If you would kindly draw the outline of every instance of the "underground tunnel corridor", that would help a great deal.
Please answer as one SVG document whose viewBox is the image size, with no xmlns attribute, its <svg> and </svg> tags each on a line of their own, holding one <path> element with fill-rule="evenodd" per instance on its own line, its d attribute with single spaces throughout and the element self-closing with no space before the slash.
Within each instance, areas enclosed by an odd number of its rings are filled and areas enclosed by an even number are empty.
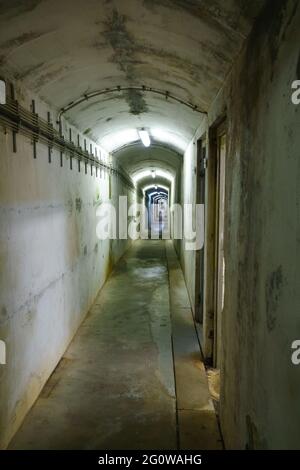
<svg viewBox="0 0 300 470">
<path fill-rule="evenodd" d="M 300 449 L 300 289 L 300 184 L 299 135 L 300 77 L 300 2 L 296 0 L 0 0 L 0 449 L 84 449 L 257 450 Z"/>
<path fill-rule="evenodd" d="M 207 449 L 222 449 L 222 444 L 216 417 L 208 386 L 192 315 L 191 309 L 182 274 L 172 245 L 166 241 L 145 240 L 136 242 L 119 262 L 99 294 L 89 313 L 74 338 L 9 447 L 14 449 L 196 449 L 201 446 Z"/>
</svg>

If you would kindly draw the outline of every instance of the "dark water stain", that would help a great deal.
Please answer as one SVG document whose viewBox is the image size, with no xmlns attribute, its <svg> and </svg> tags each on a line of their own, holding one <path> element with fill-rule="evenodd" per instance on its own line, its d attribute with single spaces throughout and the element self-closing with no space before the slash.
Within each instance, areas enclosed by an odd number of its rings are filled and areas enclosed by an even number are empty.
<svg viewBox="0 0 300 470">
<path fill-rule="evenodd" d="M 40 90 L 43 86 L 47 85 L 50 81 L 58 79 L 60 75 L 70 70 L 70 67 L 66 65 L 62 65 L 64 66 L 57 67 L 47 72 L 47 71 L 38 77 L 34 84 L 34 88 L 36 91 Z"/>
<path fill-rule="evenodd" d="M 21 46 L 42 36 L 43 36 L 44 33 L 31 31 L 28 31 L 14 38 L 8 40 L 1 43 L 0 48 L 3 49 L 8 49 L 15 48 Z"/>
<path fill-rule="evenodd" d="M 192 62 L 186 58 L 181 57 L 178 55 L 165 49 L 160 49 L 152 47 L 153 46 L 142 44 L 144 45 L 136 45 L 136 52 L 147 58 L 151 57 L 160 59 L 171 68 L 171 70 L 175 68 L 179 70 L 189 74 L 192 79 L 198 82 L 200 81 L 200 64 L 196 64 Z M 173 76 L 172 72 L 169 76 Z M 205 69 L 204 72 L 208 72 Z"/>
<path fill-rule="evenodd" d="M 147 68 L 143 67 L 144 75 L 156 79 L 158 75 L 161 81 L 166 81 L 165 79 L 173 80 L 172 86 L 174 86 L 178 89 L 183 89 L 187 95 L 188 93 L 195 88 L 195 83 L 201 84 L 208 87 L 207 93 L 212 90 L 211 99 L 217 93 L 222 83 L 222 76 L 223 70 L 227 68 L 231 61 L 231 56 L 232 52 L 228 51 L 225 53 L 218 51 L 210 41 L 198 41 L 197 46 L 201 55 L 201 59 L 196 62 L 168 50 L 154 47 L 147 44 L 137 45 L 136 51 L 140 56 L 147 57 L 148 63 Z M 158 63 L 163 64 L 163 68 L 156 68 L 153 64 Z M 216 75 L 216 70 L 220 70 L 220 76 Z M 208 105 L 202 103 L 201 107 Z M 193 102 L 192 96 L 189 101 Z M 186 85 L 183 87 L 179 83 Z M 198 97 L 198 99 L 203 99 L 203 97 Z"/>
<path fill-rule="evenodd" d="M 82 199 L 80 198 L 76 198 L 75 205 L 76 203 L 76 209 L 79 213 L 81 211 L 82 205 Z"/>
<path fill-rule="evenodd" d="M 34 10 L 43 0 L 0 0 L 0 16 L 4 16 L 10 18 L 17 17 L 24 14 L 24 13 L 28 13 Z"/>
<path fill-rule="evenodd" d="M 70 198 L 67 202 L 67 210 L 69 215 L 71 215 L 73 211 L 73 200 L 71 199 Z"/>
<path fill-rule="evenodd" d="M 0 315 L 0 319 L 2 320 L 6 320 L 8 317 L 8 312 L 5 306 L 4 305 L 1 309 Z"/>
<path fill-rule="evenodd" d="M 251 10 L 249 9 L 244 11 L 239 4 L 235 9 L 233 15 L 233 10 L 226 8 L 226 2 L 224 2 L 224 6 L 220 6 L 220 2 L 214 0 L 210 0 L 206 2 L 199 2 L 199 0 L 144 0 L 144 4 L 150 11 L 154 11 L 164 7 L 173 11 L 175 10 L 201 20 L 213 29 L 218 31 L 225 36 L 227 40 L 235 40 L 241 36 L 240 27 L 241 22 L 240 20 L 242 15 L 246 20 L 248 19 L 246 15 L 252 16 L 258 12 L 263 2 L 255 3 Z"/>
<path fill-rule="evenodd" d="M 87 254 L 87 245 L 85 245 L 84 248 L 84 256 L 88 255 Z"/>
<path fill-rule="evenodd" d="M 60 67 L 54 67 L 51 71 L 48 63 L 46 62 L 41 62 L 35 65 L 27 67 L 15 74 L 15 78 L 19 80 L 23 80 L 32 77 L 32 83 L 33 81 L 32 87 L 34 91 L 38 92 L 43 86 L 47 85 L 50 81 L 55 80 L 61 75 L 65 72 L 70 70 L 70 67 L 66 65 L 58 66 Z"/>
<path fill-rule="evenodd" d="M 221 69 L 228 64 L 231 59 L 232 52 L 230 47 L 224 51 L 220 51 L 211 43 L 204 42 L 198 45 L 205 55 L 206 61 L 205 66 L 199 61 L 195 63 L 187 58 L 165 48 L 158 48 L 144 42 L 138 42 L 128 27 L 129 18 L 119 13 L 117 9 L 114 9 L 111 14 L 104 22 L 105 30 L 101 33 L 114 51 L 111 59 L 125 75 L 125 77 L 130 84 L 134 84 L 140 80 L 141 71 L 143 71 L 143 76 L 153 76 L 153 64 L 156 60 L 163 64 L 163 68 L 158 72 L 161 76 L 166 73 L 164 68 L 168 67 L 168 77 L 176 77 L 176 81 L 185 81 L 193 90 L 195 82 L 213 82 L 217 85 L 220 85 L 211 64 L 210 63 L 212 59 Z M 147 106 L 142 94 L 139 92 L 131 91 L 124 95 L 129 105 L 131 113 L 135 115 L 142 113 L 148 112 Z"/>
<path fill-rule="evenodd" d="M 107 18 L 104 24 L 106 28 L 104 32 L 102 33 L 107 41 L 111 46 L 114 51 L 113 58 L 112 57 L 113 62 L 117 64 L 119 69 L 124 72 L 128 80 L 134 80 L 136 75 L 135 72 L 134 67 L 136 63 L 135 52 L 135 43 L 133 35 L 128 30 L 126 25 L 127 19 L 125 15 L 119 14 L 118 10 L 114 9 L 111 16 Z"/>
<path fill-rule="evenodd" d="M 278 7 L 279 5 L 279 8 L 274 10 L 276 11 L 275 21 L 273 21 L 271 31 L 271 37 L 269 43 L 270 54 L 272 63 L 276 61 L 278 55 L 278 51 L 281 43 L 281 32 L 282 24 L 284 19 L 286 6 L 286 2 L 284 1 L 280 1 Z M 278 3 L 278 1 L 274 3 Z"/>
<path fill-rule="evenodd" d="M 46 65 L 45 62 L 40 62 L 33 66 L 25 67 L 21 70 L 22 71 L 16 73 L 14 77 L 18 80 L 23 80 L 29 76 L 37 73 Z"/>
<path fill-rule="evenodd" d="M 114 10 L 112 16 L 105 22 L 106 28 L 103 34 L 114 50 L 113 61 L 117 63 L 120 69 L 126 73 L 127 78 L 135 78 L 136 73 L 135 66 L 145 64 L 141 57 L 147 57 L 152 56 L 161 59 L 170 66 L 189 73 L 195 80 L 200 81 L 199 67 L 202 65 L 193 63 L 187 59 L 165 49 L 161 49 L 145 44 L 138 43 L 127 28 L 126 24 L 127 20 L 124 15 L 119 15 L 118 11 Z M 223 65 L 227 63 L 231 60 L 226 51 L 217 50 L 212 43 L 205 42 L 199 45 L 205 53 L 209 48 L 209 55 L 213 55 L 217 61 Z"/>
<path fill-rule="evenodd" d="M 148 107 L 142 94 L 140 91 L 132 89 L 125 92 L 124 91 L 124 96 L 126 101 L 128 104 L 130 109 L 130 113 L 133 115 L 139 115 L 143 113 L 147 113 L 148 111 Z"/>
<path fill-rule="evenodd" d="M 267 327 L 270 332 L 275 328 L 277 319 L 276 317 L 276 313 L 278 305 L 282 292 L 283 279 L 282 266 L 280 265 L 277 269 L 270 274 L 266 282 L 265 290 L 266 304 Z"/>
<path fill-rule="evenodd" d="M 298 0 L 293 0 L 289 3 L 288 0 L 273 0 L 267 2 L 260 16 L 256 22 L 253 30 L 251 34 L 252 38 L 256 40 L 257 44 L 262 39 L 266 37 L 266 45 L 270 57 L 271 65 L 270 69 L 271 81 L 273 80 L 275 72 L 275 64 L 278 58 L 279 52 L 285 40 L 287 31 L 296 13 L 299 4 Z M 264 47 L 264 42 L 260 42 L 260 47 Z M 290 10 L 288 7 L 288 3 L 291 8 Z M 273 21 L 269 21 L 271 17 Z M 251 44 L 251 36 L 249 42 Z"/>
<path fill-rule="evenodd" d="M 246 446 L 246 450 L 258 450 L 267 449 L 267 443 L 265 438 L 261 436 L 256 425 L 250 415 L 247 415 L 246 418 L 247 440 Z"/>
<path fill-rule="evenodd" d="M 86 128 L 88 129 L 84 130 L 83 134 L 85 135 L 89 134 L 92 130 L 91 128 Z"/>
</svg>

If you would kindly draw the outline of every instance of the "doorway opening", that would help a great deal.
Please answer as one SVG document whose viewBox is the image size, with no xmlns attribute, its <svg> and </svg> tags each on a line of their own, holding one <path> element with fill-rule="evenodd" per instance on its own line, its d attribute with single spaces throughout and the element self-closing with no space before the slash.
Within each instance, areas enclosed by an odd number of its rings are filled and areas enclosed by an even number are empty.
<svg viewBox="0 0 300 470">
<path fill-rule="evenodd" d="M 209 366 L 208 376 L 210 389 L 218 410 L 220 393 L 220 371 L 222 360 L 222 329 L 225 286 L 224 236 L 226 223 L 225 214 L 225 190 L 226 168 L 226 154 L 227 140 L 226 121 L 224 118 L 219 120 L 216 124 L 209 129 L 209 159 L 207 160 L 206 179 L 207 188 L 206 189 L 206 226 L 205 267 L 204 266 L 205 278 L 205 293 L 204 316 L 205 343 L 204 352 L 206 364 Z"/>
<path fill-rule="evenodd" d="M 155 185 L 153 188 L 149 188 L 146 192 L 146 196 L 145 200 L 148 213 L 148 238 L 155 239 L 162 239 L 168 238 L 169 228 L 169 199 L 167 190 L 159 186 Z"/>
<path fill-rule="evenodd" d="M 195 255 L 195 321 L 198 323 L 203 324 L 204 291 L 204 246 L 200 249 L 196 250 Z M 196 176 L 196 204 L 205 204 L 205 178 L 206 156 L 206 141 L 204 137 L 197 141 L 197 163 L 196 167 L 197 171 Z M 202 229 L 204 232 L 204 227 Z"/>
<path fill-rule="evenodd" d="M 225 207 L 225 186 L 226 164 L 226 143 L 227 139 L 225 121 L 216 129 L 216 177 L 216 185 L 215 240 L 215 269 L 214 292 L 214 337 L 213 360 L 214 367 L 220 368 L 222 356 L 222 320 L 224 304 L 225 286 L 225 269 L 224 246 Z"/>
</svg>

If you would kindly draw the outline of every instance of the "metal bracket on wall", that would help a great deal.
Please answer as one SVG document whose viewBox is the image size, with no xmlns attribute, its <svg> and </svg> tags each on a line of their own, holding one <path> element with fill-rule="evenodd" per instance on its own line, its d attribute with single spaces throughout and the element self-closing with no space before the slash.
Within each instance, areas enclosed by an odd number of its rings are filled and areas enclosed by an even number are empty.
<svg viewBox="0 0 300 470">
<path fill-rule="evenodd" d="M 17 151 L 17 131 L 13 130 L 12 135 L 12 140 L 13 152 L 16 153 Z"/>
<path fill-rule="evenodd" d="M 37 141 L 34 137 L 32 141 L 33 151 L 33 158 L 36 159 L 37 157 Z"/>
<path fill-rule="evenodd" d="M 35 102 L 36 101 L 32 100 L 32 106 L 31 104 L 32 114 L 33 115 L 32 118 L 33 124 L 36 129 L 38 129 L 38 114 L 36 113 Z M 36 159 L 37 157 L 37 145 L 38 139 L 39 137 L 37 131 L 33 136 L 33 158 Z"/>
<path fill-rule="evenodd" d="M 48 149 L 48 162 L 51 163 L 52 149 L 52 148 L 49 144 Z"/>
<path fill-rule="evenodd" d="M 11 98 L 7 98 L 6 104 L 0 105 L 0 124 L 5 129 L 9 128 L 12 132 L 13 146 L 13 152 L 17 153 L 17 134 L 19 133 L 30 139 L 33 144 L 33 157 L 37 159 L 37 142 L 47 145 L 49 149 L 48 158 L 50 163 L 52 160 L 51 153 L 54 148 L 58 150 L 60 155 L 60 166 L 63 167 L 63 153 L 70 153 L 70 169 L 72 169 L 72 158 L 84 160 L 86 165 L 89 164 L 103 170 L 109 172 L 113 169 L 110 165 L 103 162 L 87 151 L 85 142 L 85 150 L 82 150 L 81 147 L 75 147 L 74 143 L 70 141 L 66 141 L 62 133 L 62 123 L 59 124 L 59 130 L 56 130 L 50 120 L 50 114 L 47 121 L 41 118 L 34 112 L 30 111 L 19 105 L 17 101 Z M 135 187 L 129 175 L 122 168 L 114 169 L 123 181 L 133 191 Z"/>
<path fill-rule="evenodd" d="M 18 119 L 15 123 L 15 125 L 13 129 L 12 130 L 12 142 L 13 152 L 16 153 L 17 151 L 17 134 L 19 130 L 20 120 Z M 16 105 L 16 109 L 18 113 L 18 111 L 19 107 L 17 102 Z M 5 106 L 7 105 L 2 105 Z"/>
</svg>

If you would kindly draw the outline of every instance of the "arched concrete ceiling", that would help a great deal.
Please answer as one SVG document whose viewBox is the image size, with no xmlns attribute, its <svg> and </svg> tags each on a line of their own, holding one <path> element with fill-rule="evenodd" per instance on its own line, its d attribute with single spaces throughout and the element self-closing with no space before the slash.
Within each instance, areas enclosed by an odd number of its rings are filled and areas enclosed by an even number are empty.
<svg viewBox="0 0 300 470">
<path fill-rule="evenodd" d="M 151 179 L 157 181 L 163 179 L 168 180 L 170 184 L 174 183 L 175 179 L 173 174 L 165 168 L 155 168 L 147 166 L 144 167 L 144 168 L 135 172 L 131 174 L 132 179 L 134 183 L 138 184 L 141 180 L 153 178 Z M 154 175 L 153 177 L 153 173 L 154 171 Z"/>
<path fill-rule="evenodd" d="M 128 146 L 121 149 L 117 152 L 115 154 L 117 162 L 132 176 L 144 171 L 147 167 L 148 170 L 153 168 L 157 169 L 166 170 L 175 177 L 176 173 L 180 169 L 182 162 L 182 156 L 173 150 L 160 145 L 152 145 L 146 149 L 142 144 L 138 143 L 138 144 Z"/>
<path fill-rule="evenodd" d="M 55 107 L 59 109 L 86 93 L 108 87 L 142 85 L 167 91 L 206 110 L 214 98 L 249 32 L 255 18 L 265 4 L 265 0 L 105 0 L 0 0 L 0 70 L 8 72 Z M 111 93 L 88 101 L 68 112 L 66 116 L 89 136 L 97 139 L 99 143 L 116 141 L 115 136 L 122 131 L 139 127 L 155 128 L 168 133 L 186 143 L 191 139 L 200 122 L 201 115 L 180 104 L 162 96 L 130 90 L 125 92 Z"/>
<path fill-rule="evenodd" d="M 167 186 L 161 185 L 151 184 L 153 185 L 147 185 L 141 188 L 145 193 L 150 193 L 156 190 L 155 188 L 157 185 L 158 190 L 160 189 L 166 193 L 167 195 L 169 192 L 169 188 Z"/>
<path fill-rule="evenodd" d="M 143 190 L 143 188 L 153 185 L 162 186 L 168 188 L 169 192 L 171 190 L 171 186 L 172 182 L 167 178 L 161 176 L 157 176 L 154 181 L 154 179 L 150 175 L 142 178 L 138 181 L 137 186 L 139 189 Z"/>
</svg>

